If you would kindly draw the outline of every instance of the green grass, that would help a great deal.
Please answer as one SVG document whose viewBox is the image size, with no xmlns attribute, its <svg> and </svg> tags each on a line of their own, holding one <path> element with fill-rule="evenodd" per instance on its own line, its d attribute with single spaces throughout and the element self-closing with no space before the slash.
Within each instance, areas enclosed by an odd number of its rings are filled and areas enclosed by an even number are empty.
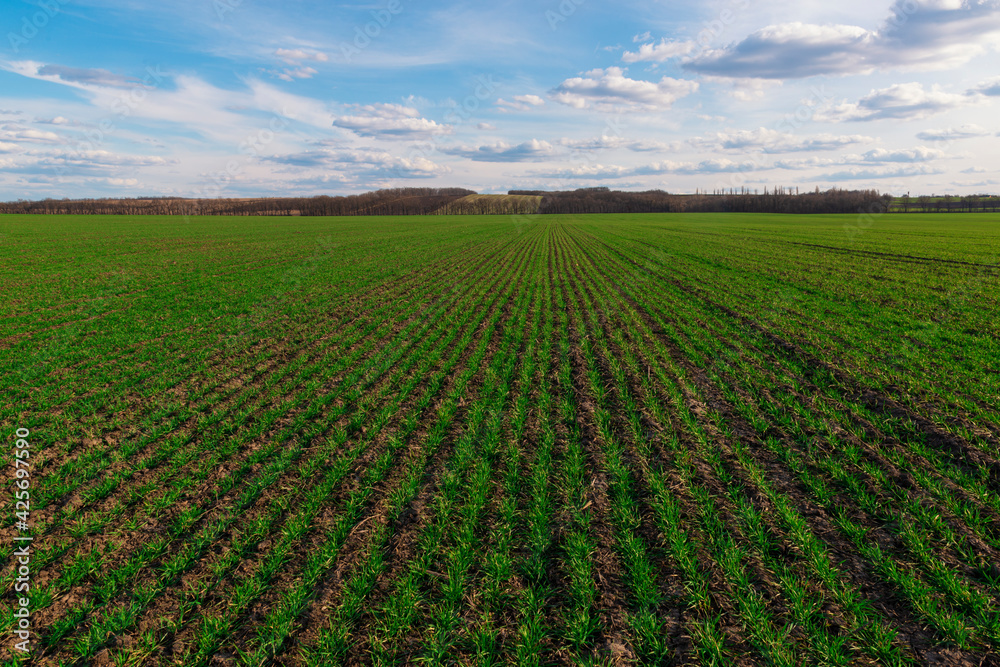
<svg viewBox="0 0 1000 667">
<path fill-rule="evenodd" d="M 32 591 L 36 664 L 341 664 L 603 665 L 636 664 L 917 665 L 936 653 L 976 663 L 1000 648 L 1000 218 L 993 214 L 836 216 L 698 215 L 531 216 L 525 199 L 506 216 L 343 218 L 0 217 L 2 424 L 31 430 Z M 14 544 L 6 539 L 0 581 L 8 599 L 0 629 L 14 628 Z M 7 643 L 0 654 L 5 665 L 25 662 Z M 8 536 L 15 534 L 12 510 L 0 520 Z"/>
</svg>

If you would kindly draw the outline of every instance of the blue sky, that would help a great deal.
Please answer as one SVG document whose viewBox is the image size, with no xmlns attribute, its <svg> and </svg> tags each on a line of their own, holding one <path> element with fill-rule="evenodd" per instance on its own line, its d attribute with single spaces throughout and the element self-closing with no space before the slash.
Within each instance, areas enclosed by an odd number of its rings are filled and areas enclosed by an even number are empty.
<svg viewBox="0 0 1000 667">
<path fill-rule="evenodd" d="M 764 186 L 870 188 L 893 193 L 1000 193 L 1000 0 L 785 2 L 738 0 L 687 2 L 571 0 L 500 1 L 481 6 L 432 0 L 374 0 L 366 3 L 242 0 L 4 0 L 0 10 L 0 199 L 162 195 L 223 196 L 347 194 L 385 187 L 463 186 L 480 192 L 601 186 L 678 192 Z"/>
</svg>

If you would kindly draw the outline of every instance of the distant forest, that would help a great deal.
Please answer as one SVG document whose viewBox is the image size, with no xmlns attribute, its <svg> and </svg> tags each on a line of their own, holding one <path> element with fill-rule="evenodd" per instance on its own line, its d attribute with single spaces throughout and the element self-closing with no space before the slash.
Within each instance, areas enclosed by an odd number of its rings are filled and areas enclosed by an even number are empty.
<svg viewBox="0 0 1000 667">
<path fill-rule="evenodd" d="M 658 190 L 639 192 L 612 191 L 607 188 L 599 187 L 563 192 L 511 191 L 511 194 L 543 194 L 539 213 L 633 213 L 656 212 L 742 212 L 799 214 L 872 212 L 888 210 L 893 200 L 892 195 L 882 195 L 876 190 L 858 190 L 852 191 L 835 189 L 798 194 L 790 190 L 778 187 L 760 194 L 744 190 L 709 194 L 677 195 Z"/>
<path fill-rule="evenodd" d="M 644 213 L 665 212 L 743 212 L 797 214 L 879 212 L 952 212 L 997 211 L 1000 207 L 1000 198 L 988 196 L 896 197 L 873 190 L 847 190 L 835 189 L 802 193 L 779 187 L 759 193 L 745 190 L 682 195 L 656 190 L 641 192 L 614 191 L 603 186 L 566 191 L 539 191 L 511 190 L 508 196 L 481 196 L 470 190 L 458 188 L 410 188 L 386 189 L 357 195 L 275 198 L 192 199 L 173 197 L 121 199 L 45 200 L 0 203 L 0 213 L 17 214 L 169 215 L 322 216 L 466 214 Z"/>
<path fill-rule="evenodd" d="M 0 213 L 79 214 L 110 215 L 204 215 L 253 216 L 267 215 L 284 216 L 421 215 L 431 214 L 457 200 L 476 193 L 460 188 L 403 188 L 381 190 L 357 195 L 284 198 L 187 199 L 176 197 L 121 199 L 104 199 L 19 201 L 0 204 Z"/>
</svg>

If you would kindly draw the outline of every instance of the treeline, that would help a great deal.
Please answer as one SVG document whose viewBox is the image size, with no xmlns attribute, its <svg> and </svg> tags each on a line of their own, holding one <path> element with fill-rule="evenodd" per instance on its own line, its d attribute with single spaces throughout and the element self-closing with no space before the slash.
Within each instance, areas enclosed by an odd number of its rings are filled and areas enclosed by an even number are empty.
<svg viewBox="0 0 1000 667">
<path fill-rule="evenodd" d="M 689 195 L 673 194 L 660 190 L 637 192 L 613 191 L 605 186 L 566 191 L 513 190 L 507 195 L 480 195 L 463 188 L 408 188 L 386 189 L 356 195 L 277 198 L 215 199 L 188 199 L 177 197 L 159 197 L 128 199 L 41 200 L 0 203 L 0 213 L 19 214 L 164 215 L 295 216 L 414 215 L 447 214 L 500 214 L 722 212 L 786 213 L 795 214 L 856 213 L 860 211 L 927 212 L 954 212 L 999 211 L 1000 198 L 989 195 L 894 197 L 874 190 L 819 190 L 803 193 L 779 187 L 758 192 L 746 189 Z"/>
<path fill-rule="evenodd" d="M 440 215 L 526 215 L 538 213 L 541 196 L 511 195 L 471 195 L 454 201 L 436 212 Z"/>
<path fill-rule="evenodd" d="M 932 196 L 920 196 L 911 198 L 908 194 L 896 199 L 893 206 L 893 210 L 902 212 L 997 212 L 1000 208 L 1000 197 L 989 195 L 971 195 L 961 196 L 945 195 L 940 197 Z"/>
<path fill-rule="evenodd" d="M 604 186 L 570 191 L 549 192 L 512 190 L 511 195 L 543 194 L 538 213 L 646 213 L 669 212 L 740 212 L 801 214 L 818 213 L 855 213 L 862 210 L 888 209 L 893 199 L 891 195 L 882 195 L 876 190 L 848 190 L 832 189 L 824 192 L 816 191 L 800 194 L 784 188 L 765 189 L 763 194 L 746 190 L 689 195 L 671 194 L 661 190 L 638 192 L 612 191 Z"/>
<path fill-rule="evenodd" d="M 476 193 L 470 190 L 459 188 L 400 188 L 381 190 L 357 195 L 286 198 L 210 199 L 188 199 L 176 197 L 129 199 L 102 199 L 64 200 L 50 199 L 39 201 L 19 200 L 15 202 L 0 203 L 0 213 L 35 214 L 147 215 L 206 215 L 257 216 L 263 215 L 286 216 L 429 215 L 459 199 Z"/>
</svg>

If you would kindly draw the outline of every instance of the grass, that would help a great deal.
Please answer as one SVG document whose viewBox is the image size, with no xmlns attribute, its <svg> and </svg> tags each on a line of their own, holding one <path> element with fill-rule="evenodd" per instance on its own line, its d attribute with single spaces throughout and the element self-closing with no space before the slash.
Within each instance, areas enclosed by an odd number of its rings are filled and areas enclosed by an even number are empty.
<svg viewBox="0 0 1000 667">
<path fill-rule="evenodd" d="M 1000 650 L 1000 329 L 1000 220 L 993 214 L 847 216 L 687 215 L 527 216 L 536 198 L 469 203 L 512 207 L 510 215 L 353 218 L 0 217 L 7 280 L 0 287 L 4 428 L 31 430 L 33 664 L 466 664 L 489 665 L 736 664 L 917 665 L 938 656 L 977 664 Z M 9 602 L 0 629 L 13 628 L 14 541 L 5 539 L 0 579 Z M 8 645 L 0 653 L 4 665 L 25 663 Z M 6 513 L 0 524 L 13 537 L 14 513 Z"/>
</svg>

